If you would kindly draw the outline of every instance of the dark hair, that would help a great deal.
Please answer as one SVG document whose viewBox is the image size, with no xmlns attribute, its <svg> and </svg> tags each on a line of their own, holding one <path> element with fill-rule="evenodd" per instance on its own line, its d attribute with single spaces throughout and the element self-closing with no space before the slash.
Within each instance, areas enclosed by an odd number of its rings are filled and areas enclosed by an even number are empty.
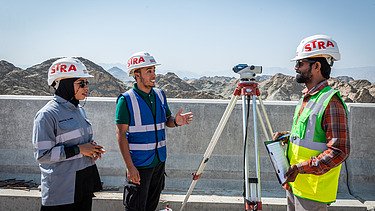
<svg viewBox="0 0 375 211">
<path fill-rule="evenodd" d="M 137 73 L 135 72 L 140 73 L 140 69 L 142 68 L 138 68 L 134 70 L 133 73 L 134 73 Z M 136 78 L 135 74 L 133 76 L 133 77 L 135 80 L 136 82 Z"/>
<path fill-rule="evenodd" d="M 313 58 L 309 58 L 309 60 L 312 60 L 320 63 L 321 65 L 321 73 L 324 78 L 329 79 L 330 77 L 331 70 L 331 66 L 328 63 L 325 57 L 317 57 Z"/>
</svg>

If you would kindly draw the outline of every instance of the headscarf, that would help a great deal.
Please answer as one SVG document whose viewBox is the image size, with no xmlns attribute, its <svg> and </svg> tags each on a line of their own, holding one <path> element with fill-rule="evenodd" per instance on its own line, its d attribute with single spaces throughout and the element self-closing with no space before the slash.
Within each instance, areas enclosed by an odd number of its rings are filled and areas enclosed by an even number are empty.
<svg viewBox="0 0 375 211">
<path fill-rule="evenodd" d="M 80 78 L 68 78 L 66 79 L 62 79 L 59 81 L 59 85 L 55 92 L 55 95 L 57 95 L 61 97 L 70 102 L 77 107 L 80 101 L 75 98 L 74 86 L 74 82 Z"/>
</svg>

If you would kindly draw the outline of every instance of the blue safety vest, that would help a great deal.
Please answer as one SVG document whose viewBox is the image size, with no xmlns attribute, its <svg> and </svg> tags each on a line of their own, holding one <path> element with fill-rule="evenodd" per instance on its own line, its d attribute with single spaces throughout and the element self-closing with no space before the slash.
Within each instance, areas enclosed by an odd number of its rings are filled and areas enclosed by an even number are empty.
<svg viewBox="0 0 375 211">
<path fill-rule="evenodd" d="M 134 165 L 139 167 L 142 166 L 147 166 L 151 164 L 157 154 L 161 162 L 166 161 L 166 145 L 165 124 L 167 120 L 166 117 L 166 108 L 167 104 L 165 94 L 159 89 L 153 88 L 152 91 L 154 91 L 156 95 L 155 96 L 156 112 L 154 117 L 151 109 L 143 99 L 132 89 L 122 94 L 124 96 L 128 106 L 130 115 L 130 119 L 129 128 L 126 135 L 129 145 L 130 154 Z"/>
</svg>

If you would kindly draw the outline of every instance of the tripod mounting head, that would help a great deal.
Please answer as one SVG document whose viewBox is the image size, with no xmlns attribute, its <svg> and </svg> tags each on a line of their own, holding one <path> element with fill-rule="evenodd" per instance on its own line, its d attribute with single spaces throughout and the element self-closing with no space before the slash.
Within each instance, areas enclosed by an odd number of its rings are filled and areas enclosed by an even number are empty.
<svg viewBox="0 0 375 211">
<path fill-rule="evenodd" d="M 233 95 L 238 96 L 254 96 L 252 95 L 260 96 L 260 92 L 258 87 L 258 83 L 254 81 L 246 80 L 241 80 L 237 85 L 236 89 L 234 90 Z"/>
<path fill-rule="evenodd" d="M 240 79 L 243 80 L 250 80 L 255 78 L 256 74 L 261 74 L 262 72 L 262 66 L 255 66 L 253 65 L 249 66 L 246 64 L 239 64 L 235 66 L 234 65 L 233 70 L 234 72 L 240 74 Z"/>
</svg>

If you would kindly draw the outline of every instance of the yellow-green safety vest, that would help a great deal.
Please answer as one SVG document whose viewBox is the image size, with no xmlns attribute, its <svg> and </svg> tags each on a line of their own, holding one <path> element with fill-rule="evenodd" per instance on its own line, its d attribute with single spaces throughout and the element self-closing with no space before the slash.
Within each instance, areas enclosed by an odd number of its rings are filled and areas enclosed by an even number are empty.
<svg viewBox="0 0 375 211">
<path fill-rule="evenodd" d="M 303 97 L 299 102 L 296 108 L 294 115 L 292 128 L 287 151 L 287 155 L 291 165 L 297 164 L 310 159 L 312 157 L 317 156 L 327 149 L 326 142 L 326 135 L 321 126 L 322 119 L 326 108 L 332 97 L 336 94 L 342 102 L 347 113 L 347 107 L 340 95 L 339 91 L 335 90 L 329 86 L 327 86 L 310 98 L 299 117 L 298 115 L 303 102 Z M 298 174 L 295 181 L 289 183 L 294 195 L 307 199 L 328 204 L 336 201 L 337 192 L 341 166 L 341 164 L 322 175 L 304 174 Z"/>
</svg>

